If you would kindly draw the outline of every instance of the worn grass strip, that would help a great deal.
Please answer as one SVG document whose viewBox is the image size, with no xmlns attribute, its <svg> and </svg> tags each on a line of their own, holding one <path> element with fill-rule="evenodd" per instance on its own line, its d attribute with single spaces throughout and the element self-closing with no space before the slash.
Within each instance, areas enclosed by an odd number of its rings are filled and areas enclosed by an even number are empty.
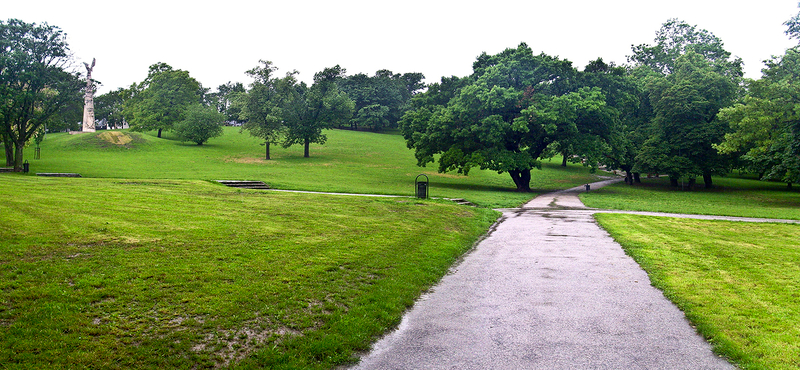
<svg viewBox="0 0 800 370">
<path fill-rule="evenodd" d="M 0 181 L 0 283 L 0 361 L 4 368 L 217 368 L 224 367 L 325 369 L 351 360 L 356 351 L 365 350 L 376 336 L 398 323 L 404 310 L 486 231 L 497 215 L 494 211 L 459 206 L 442 202 L 242 191 L 203 181 L 133 179 L 69 179 L 7 176 Z"/>
<path fill-rule="evenodd" d="M 600 223 L 648 273 L 653 284 L 684 311 L 689 319 L 712 344 L 716 352 L 731 359 L 744 369 L 797 369 L 800 365 L 800 225 L 772 224 L 754 224 L 738 222 L 708 221 L 612 214 L 599 214 L 595 216 Z"/>
</svg>

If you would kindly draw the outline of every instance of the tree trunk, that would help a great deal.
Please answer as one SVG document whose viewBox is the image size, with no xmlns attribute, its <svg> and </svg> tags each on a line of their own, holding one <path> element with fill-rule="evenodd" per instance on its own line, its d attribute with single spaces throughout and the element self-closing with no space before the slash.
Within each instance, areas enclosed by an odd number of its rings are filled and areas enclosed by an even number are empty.
<svg viewBox="0 0 800 370">
<path fill-rule="evenodd" d="M 14 165 L 14 152 L 12 143 L 9 141 L 11 140 L 7 141 L 3 141 L 5 151 L 6 165 L 8 167 L 10 167 Z"/>
<path fill-rule="evenodd" d="M 309 139 L 305 139 L 304 144 L 304 156 L 305 158 L 309 158 L 310 157 L 309 153 L 309 149 L 310 143 Z"/>
<path fill-rule="evenodd" d="M 514 170 L 508 171 L 517 188 L 516 190 L 519 192 L 531 192 L 530 185 L 531 174 L 530 173 L 530 169 L 523 170 Z"/>
<path fill-rule="evenodd" d="M 675 188 L 677 188 L 679 186 L 678 181 L 678 179 L 679 178 L 670 176 L 670 185 Z"/>
<path fill-rule="evenodd" d="M 266 160 L 270 160 L 270 142 L 268 141 L 265 142 L 266 151 L 265 158 Z"/>
<path fill-rule="evenodd" d="M 633 174 L 634 182 L 637 183 L 641 183 L 640 174 L 641 173 L 635 172 Z"/>
<path fill-rule="evenodd" d="M 17 145 L 15 142 L 14 168 L 14 172 L 19 172 L 23 171 L 23 156 L 24 142 L 23 145 Z"/>
<path fill-rule="evenodd" d="M 714 188 L 713 181 L 712 183 L 712 178 L 710 173 L 704 173 L 703 175 L 703 179 L 705 186 L 706 189 L 710 189 Z"/>
<path fill-rule="evenodd" d="M 696 182 L 696 178 L 694 177 L 693 177 L 689 179 L 688 186 L 688 190 L 693 190 L 694 186 Z"/>
<path fill-rule="evenodd" d="M 162 130 L 163 129 L 159 128 L 157 133 L 157 137 L 159 138 L 163 137 L 161 136 L 162 134 Z"/>
<path fill-rule="evenodd" d="M 561 166 L 563 167 L 567 167 L 567 154 L 563 154 L 562 157 L 562 162 Z"/>
<path fill-rule="evenodd" d="M 787 190 L 792 190 L 792 182 L 788 182 L 787 185 Z"/>
</svg>

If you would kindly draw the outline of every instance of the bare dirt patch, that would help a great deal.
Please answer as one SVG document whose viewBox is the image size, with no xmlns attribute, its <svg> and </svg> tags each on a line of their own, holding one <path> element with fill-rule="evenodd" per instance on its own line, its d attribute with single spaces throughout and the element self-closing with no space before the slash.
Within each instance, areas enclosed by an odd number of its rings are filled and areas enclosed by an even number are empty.
<svg viewBox="0 0 800 370">
<path fill-rule="evenodd" d="M 263 158 L 251 157 L 234 157 L 228 156 L 223 159 L 225 162 L 243 164 L 272 164 L 277 162 L 274 160 L 267 160 Z"/>
<path fill-rule="evenodd" d="M 107 131 L 99 134 L 97 137 L 109 143 L 121 146 L 128 144 L 134 140 L 128 135 L 122 132 L 118 131 Z"/>
</svg>

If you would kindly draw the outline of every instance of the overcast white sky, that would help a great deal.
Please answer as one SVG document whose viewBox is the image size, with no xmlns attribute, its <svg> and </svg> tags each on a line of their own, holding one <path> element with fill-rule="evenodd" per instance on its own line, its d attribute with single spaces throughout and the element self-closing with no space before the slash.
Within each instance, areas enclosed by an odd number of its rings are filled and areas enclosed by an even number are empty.
<svg viewBox="0 0 800 370">
<path fill-rule="evenodd" d="M 625 63 L 633 44 L 652 43 L 655 32 L 668 18 L 676 18 L 710 31 L 722 39 L 728 51 L 744 60 L 746 77 L 759 78 L 764 59 L 780 54 L 797 43 L 785 37 L 783 22 L 798 13 L 798 0 L 682 0 L 660 1 L 630 0 L 526 0 L 458 1 L 419 0 L 391 1 L 330 0 L 247 1 L 243 0 L 203 1 L 140 0 L 123 2 L 104 0 L 5 0 L 0 10 L 1 19 L 17 18 L 27 22 L 46 23 L 60 27 L 67 33 L 69 45 L 79 63 L 98 59 L 92 76 L 102 84 L 99 94 L 145 79 L 149 65 L 161 61 L 188 72 L 205 86 L 213 89 L 228 81 L 251 82 L 243 72 L 257 65 L 259 59 L 272 60 L 280 75 L 295 68 L 303 81 L 310 81 L 316 72 L 339 63 L 350 74 L 388 69 L 397 73 L 420 72 L 426 75 L 426 82 L 436 82 L 443 76 L 464 76 L 470 74 L 472 62 L 482 52 L 494 54 L 525 41 L 533 50 L 567 59 L 580 68 L 598 57 L 621 64 Z"/>
</svg>

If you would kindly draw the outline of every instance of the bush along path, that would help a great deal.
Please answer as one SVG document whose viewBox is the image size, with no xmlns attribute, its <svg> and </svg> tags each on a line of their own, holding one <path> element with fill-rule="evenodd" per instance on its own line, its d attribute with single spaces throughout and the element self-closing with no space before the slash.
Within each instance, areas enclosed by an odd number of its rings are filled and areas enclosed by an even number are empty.
<svg viewBox="0 0 800 370">
<path fill-rule="evenodd" d="M 540 196 L 520 208 L 502 210 L 504 215 L 484 240 L 406 314 L 398 329 L 380 340 L 355 368 L 361 369 L 412 368 L 440 369 L 463 368 L 517 368 L 540 369 L 606 368 L 674 368 L 733 369 L 732 365 L 712 352 L 711 347 L 692 327 L 682 312 L 649 283 L 648 276 L 591 217 L 597 210 L 585 208 L 576 195 L 585 188 L 578 187 L 569 190 Z M 618 180 L 590 184 L 593 189 Z"/>
</svg>

